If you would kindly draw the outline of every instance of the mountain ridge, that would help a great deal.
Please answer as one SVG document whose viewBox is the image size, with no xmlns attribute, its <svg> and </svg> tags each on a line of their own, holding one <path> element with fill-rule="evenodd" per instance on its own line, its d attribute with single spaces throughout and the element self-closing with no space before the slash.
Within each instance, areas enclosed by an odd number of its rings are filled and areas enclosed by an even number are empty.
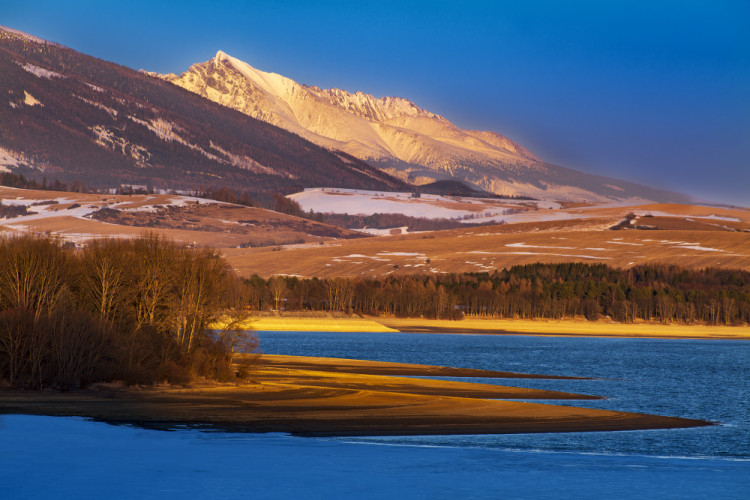
<svg viewBox="0 0 750 500">
<path fill-rule="evenodd" d="M 6 99 L 0 102 L 0 169 L 9 170 L 32 177 L 84 182 L 93 186 L 116 186 L 122 183 L 191 190 L 214 186 L 254 190 L 291 192 L 328 183 L 344 187 L 354 184 L 382 190 L 409 189 L 408 185 L 355 158 L 321 148 L 287 131 L 220 105 L 165 82 L 120 65 L 95 58 L 21 32 L 0 28 L 0 86 L 6 90 Z"/>
<path fill-rule="evenodd" d="M 501 195 L 528 196 L 542 199 L 579 200 L 583 199 L 600 201 L 628 198 L 685 201 L 686 196 L 607 177 L 590 174 L 546 163 L 522 146 L 496 132 L 488 131 L 462 130 L 444 117 L 422 108 L 402 97 L 375 97 L 362 91 L 350 92 L 335 88 L 325 89 L 312 85 L 303 85 L 279 74 L 262 71 L 219 50 L 212 59 L 193 65 L 181 75 L 149 73 L 214 101 L 290 131 L 328 149 L 339 150 L 377 166 L 387 172 L 409 182 L 424 184 L 435 180 L 458 179 L 485 190 Z"/>
</svg>

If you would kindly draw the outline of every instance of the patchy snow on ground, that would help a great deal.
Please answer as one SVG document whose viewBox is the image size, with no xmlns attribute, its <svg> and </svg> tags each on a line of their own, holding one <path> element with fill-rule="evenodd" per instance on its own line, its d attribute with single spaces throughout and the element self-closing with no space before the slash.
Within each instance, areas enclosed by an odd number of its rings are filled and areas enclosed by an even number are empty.
<svg viewBox="0 0 750 500">
<path fill-rule="evenodd" d="M 692 245 L 683 244 L 679 245 L 674 245 L 673 248 L 688 249 L 699 251 L 718 252 L 726 252 L 723 250 L 709 247 L 705 247 L 698 245 Z"/>
<path fill-rule="evenodd" d="M 298 203 L 306 211 L 312 210 L 323 213 L 335 213 L 355 215 L 371 215 L 376 213 L 401 214 L 413 217 L 459 219 L 467 223 L 486 221 L 498 221 L 508 217 L 505 213 L 508 209 L 514 207 L 524 210 L 535 207 L 546 210 L 560 208 L 560 204 L 554 202 L 484 198 L 454 197 L 426 194 L 416 197 L 407 192 L 387 192 L 332 188 L 309 188 L 301 192 L 287 196 Z M 473 208 L 468 210 L 467 205 Z"/>
<path fill-rule="evenodd" d="M 498 215 L 487 217 L 480 217 L 462 221 L 466 223 L 484 223 L 488 222 L 505 223 L 525 223 L 550 222 L 577 219 L 590 219 L 594 214 L 579 214 L 566 211 L 543 211 L 532 211 L 518 214 Z"/>
<path fill-rule="evenodd" d="M 58 73 L 30 64 L 31 63 L 27 63 L 21 66 L 23 69 L 33 74 L 38 77 L 43 78 L 49 79 L 56 78 L 64 78 L 64 76 Z"/>
<path fill-rule="evenodd" d="M 403 227 L 380 229 L 375 228 L 371 228 L 351 229 L 354 231 L 359 232 L 376 236 L 390 236 L 406 234 L 414 234 L 408 231 L 408 226 L 403 226 Z"/>
<path fill-rule="evenodd" d="M 640 217 L 643 217 L 649 215 L 657 217 L 670 217 L 685 218 L 685 215 L 662 211 L 646 210 L 636 210 L 632 213 Z M 738 222 L 742 221 L 738 218 L 729 216 L 725 216 L 713 214 L 707 215 L 697 215 L 691 214 L 689 218 L 696 219 L 705 219 Z"/>
<path fill-rule="evenodd" d="M 420 257 L 424 257 L 425 255 L 424 253 L 414 252 L 390 252 L 386 251 L 384 252 L 378 252 L 377 255 L 382 256 L 403 256 Z"/>
<path fill-rule="evenodd" d="M 664 211 L 636 208 L 652 201 L 637 198 L 608 202 L 595 203 L 588 206 L 563 209 L 560 203 L 548 201 L 458 197 L 423 194 L 417 198 L 408 192 L 388 192 L 335 188 L 308 188 L 303 191 L 287 196 L 298 203 L 306 211 L 312 210 L 316 212 L 358 215 L 371 215 L 376 213 L 391 214 L 401 214 L 414 217 L 455 219 L 465 223 L 526 223 L 549 222 L 597 217 L 603 216 L 596 212 L 606 209 L 633 207 L 633 213 L 641 218 L 646 215 L 684 218 L 684 215 Z M 710 219 L 739 222 L 737 217 L 709 214 L 711 215 L 690 215 L 696 219 Z"/>
<path fill-rule="evenodd" d="M 84 205 L 72 209 L 48 210 L 43 206 L 34 207 L 38 212 L 29 209 L 29 215 L 20 216 L 2 221 L 4 225 L 19 227 L 24 226 L 29 222 L 66 216 L 78 218 L 83 218 L 95 211 L 98 210 L 98 206 Z M 19 200 L 6 200 L 10 202 Z"/>
<path fill-rule="evenodd" d="M 643 244 L 641 243 L 637 243 L 627 242 L 611 240 L 606 243 L 622 245 L 639 246 L 643 246 Z"/>
<path fill-rule="evenodd" d="M 383 258 L 375 256 L 371 256 L 360 254 L 352 254 L 345 256 L 341 257 L 339 257 L 343 259 L 346 258 L 352 259 L 350 258 L 364 258 L 371 259 L 377 261 L 383 261 L 387 262 L 391 260 L 389 259 Z"/>
<path fill-rule="evenodd" d="M 523 242 L 517 243 L 512 243 L 504 245 L 508 247 L 523 248 L 534 248 L 555 249 L 576 249 L 576 247 L 558 246 L 550 246 L 532 245 L 528 245 Z"/>
<path fill-rule="evenodd" d="M 354 190 L 343 190 L 312 189 L 287 196 L 298 203 L 306 212 L 311 209 L 317 212 L 331 213 L 371 215 L 377 213 L 401 214 L 413 217 L 444 218 L 459 218 L 471 213 L 466 210 L 459 210 L 440 207 L 435 205 L 434 200 L 427 198 L 412 198 L 406 193 L 395 193 L 365 192 Z"/>
<path fill-rule="evenodd" d="M 610 260 L 610 257 L 595 256 L 574 254 L 547 253 L 545 252 L 532 252 L 516 251 L 508 252 L 498 251 L 494 252 L 484 251 L 470 251 L 466 254 L 504 255 L 536 255 L 543 256 L 566 257 L 581 258 L 605 260 Z"/>
<path fill-rule="evenodd" d="M 0 218 L 0 225 L 12 230 L 13 234 L 38 231 L 39 229 L 34 222 L 62 217 L 70 217 L 91 223 L 90 215 L 104 207 L 130 212 L 156 212 L 158 207 L 173 206 L 179 207 L 198 202 L 202 204 L 213 204 L 218 202 L 189 196 L 171 195 L 166 197 L 162 196 L 137 196 L 130 199 L 119 198 L 117 202 L 104 202 L 100 200 L 91 200 L 90 195 L 84 195 L 80 198 L 72 197 L 61 197 L 45 199 L 31 199 L 23 197 L 23 190 L 18 190 L 18 196 L 11 198 L 6 193 L 4 197 L 0 196 L 0 201 L 5 205 L 26 206 L 29 214 L 11 218 Z M 64 240 L 76 243 L 82 243 L 93 239 L 106 238 L 133 238 L 134 234 L 108 234 L 104 235 L 84 232 L 60 230 L 53 233 Z M 112 224 L 102 221 L 96 223 L 118 227 L 118 224 Z M 236 224 L 236 221 L 223 221 L 227 223 Z"/>
</svg>

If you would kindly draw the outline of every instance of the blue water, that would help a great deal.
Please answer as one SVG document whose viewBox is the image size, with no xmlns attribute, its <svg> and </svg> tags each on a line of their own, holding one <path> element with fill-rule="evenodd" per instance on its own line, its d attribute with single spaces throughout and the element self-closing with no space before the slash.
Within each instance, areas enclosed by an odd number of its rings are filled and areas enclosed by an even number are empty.
<svg viewBox="0 0 750 500">
<path fill-rule="evenodd" d="M 603 498 L 750 499 L 750 394 L 748 390 L 750 343 L 727 341 L 564 338 L 499 336 L 261 332 L 263 352 L 383 360 L 553 374 L 598 377 L 593 380 L 477 380 L 486 382 L 605 395 L 611 399 L 573 404 L 604 408 L 716 420 L 722 425 L 693 429 L 590 433 L 349 438 L 303 438 L 277 434 L 257 435 L 191 431 L 163 432 L 112 426 L 81 419 L 10 415 L 0 417 L 0 498 L 139 498 L 178 499 L 207 498 L 312 499 L 365 498 L 483 499 L 506 498 L 595 499 Z"/>
<path fill-rule="evenodd" d="M 544 374 L 591 377 L 595 380 L 483 379 L 460 379 L 495 384 L 565 391 L 604 396 L 609 399 L 589 401 L 554 401 L 558 404 L 692 418 L 720 422 L 720 426 L 678 430 L 589 433 L 540 434 L 442 438 L 399 438 L 404 442 L 448 442 L 464 445 L 510 449 L 669 456 L 750 459 L 750 342 L 741 341 L 586 338 L 516 336 L 334 333 L 262 332 L 261 345 L 265 353 L 367 359 Z"/>
</svg>

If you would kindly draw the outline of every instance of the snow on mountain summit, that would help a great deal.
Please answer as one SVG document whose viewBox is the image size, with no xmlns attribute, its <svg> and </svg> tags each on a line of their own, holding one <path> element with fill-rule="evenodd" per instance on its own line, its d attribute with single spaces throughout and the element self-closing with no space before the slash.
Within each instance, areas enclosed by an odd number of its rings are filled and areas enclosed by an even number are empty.
<svg viewBox="0 0 750 500">
<path fill-rule="evenodd" d="M 161 75 L 162 78 L 217 102 L 293 132 L 324 147 L 341 150 L 362 159 L 374 161 L 388 168 L 389 164 L 414 164 L 405 168 L 404 178 L 412 171 L 419 170 L 421 176 L 432 179 L 451 177 L 456 166 L 468 158 L 475 162 L 483 157 L 500 162 L 537 161 L 533 154 L 496 133 L 500 140 L 486 141 L 472 132 L 463 131 L 441 116 L 421 108 L 403 97 L 377 97 L 360 91 L 352 92 L 335 88 L 327 89 L 303 85 L 281 75 L 260 70 L 220 50 L 211 60 L 194 65 L 181 75 Z"/>
<path fill-rule="evenodd" d="M 16 29 L 0 25 L 0 30 L 13 35 L 17 37 L 25 39 L 36 43 L 45 44 L 53 44 L 53 42 L 49 42 L 43 39 Z"/>
<path fill-rule="evenodd" d="M 285 129 L 328 149 L 339 150 L 366 161 L 403 180 L 418 184 L 447 179 L 457 179 L 501 195 L 520 195 L 543 199 L 570 200 L 604 200 L 632 196 L 655 199 L 658 193 L 642 186 L 579 172 L 545 163 L 520 145 L 495 132 L 463 130 L 442 116 L 421 108 L 411 101 L 401 97 L 377 97 L 360 91 L 352 92 L 335 88 L 328 89 L 300 84 L 279 74 L 262 71 L 219 50 L 211 60 L 193 65 L 182 75 L 155 75 L 225 106 Z"/>
</svg>

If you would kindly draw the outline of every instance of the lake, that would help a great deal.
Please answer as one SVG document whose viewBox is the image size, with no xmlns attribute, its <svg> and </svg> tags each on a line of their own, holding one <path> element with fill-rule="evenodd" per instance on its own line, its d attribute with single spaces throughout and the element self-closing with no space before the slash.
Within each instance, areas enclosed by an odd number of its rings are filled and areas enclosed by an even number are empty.
<svg viewBox="0 0 750 500">
<path fill-rule="evenodd" d="M 186 430 L 163 432 L 105 425 L 80 419 L 9 415 L 0 418 L 0 498 L 371 498 L 727 498 L 746 499 L 750 490 L 750 343 L 739 341 L 675 340 L 379 333 L 260 332 L 261 346 L 265 353 L 380 360 L 523 372 L 595 377 L 590 380 L 469 379 L 482 382 L 603 395 L 609 399 L 554 403 L 712 420 L 721 425 L 690 429 L 587 433 L 339 438 L 303 438 L 277 434 L 253 435 Z"/>
</svg>

